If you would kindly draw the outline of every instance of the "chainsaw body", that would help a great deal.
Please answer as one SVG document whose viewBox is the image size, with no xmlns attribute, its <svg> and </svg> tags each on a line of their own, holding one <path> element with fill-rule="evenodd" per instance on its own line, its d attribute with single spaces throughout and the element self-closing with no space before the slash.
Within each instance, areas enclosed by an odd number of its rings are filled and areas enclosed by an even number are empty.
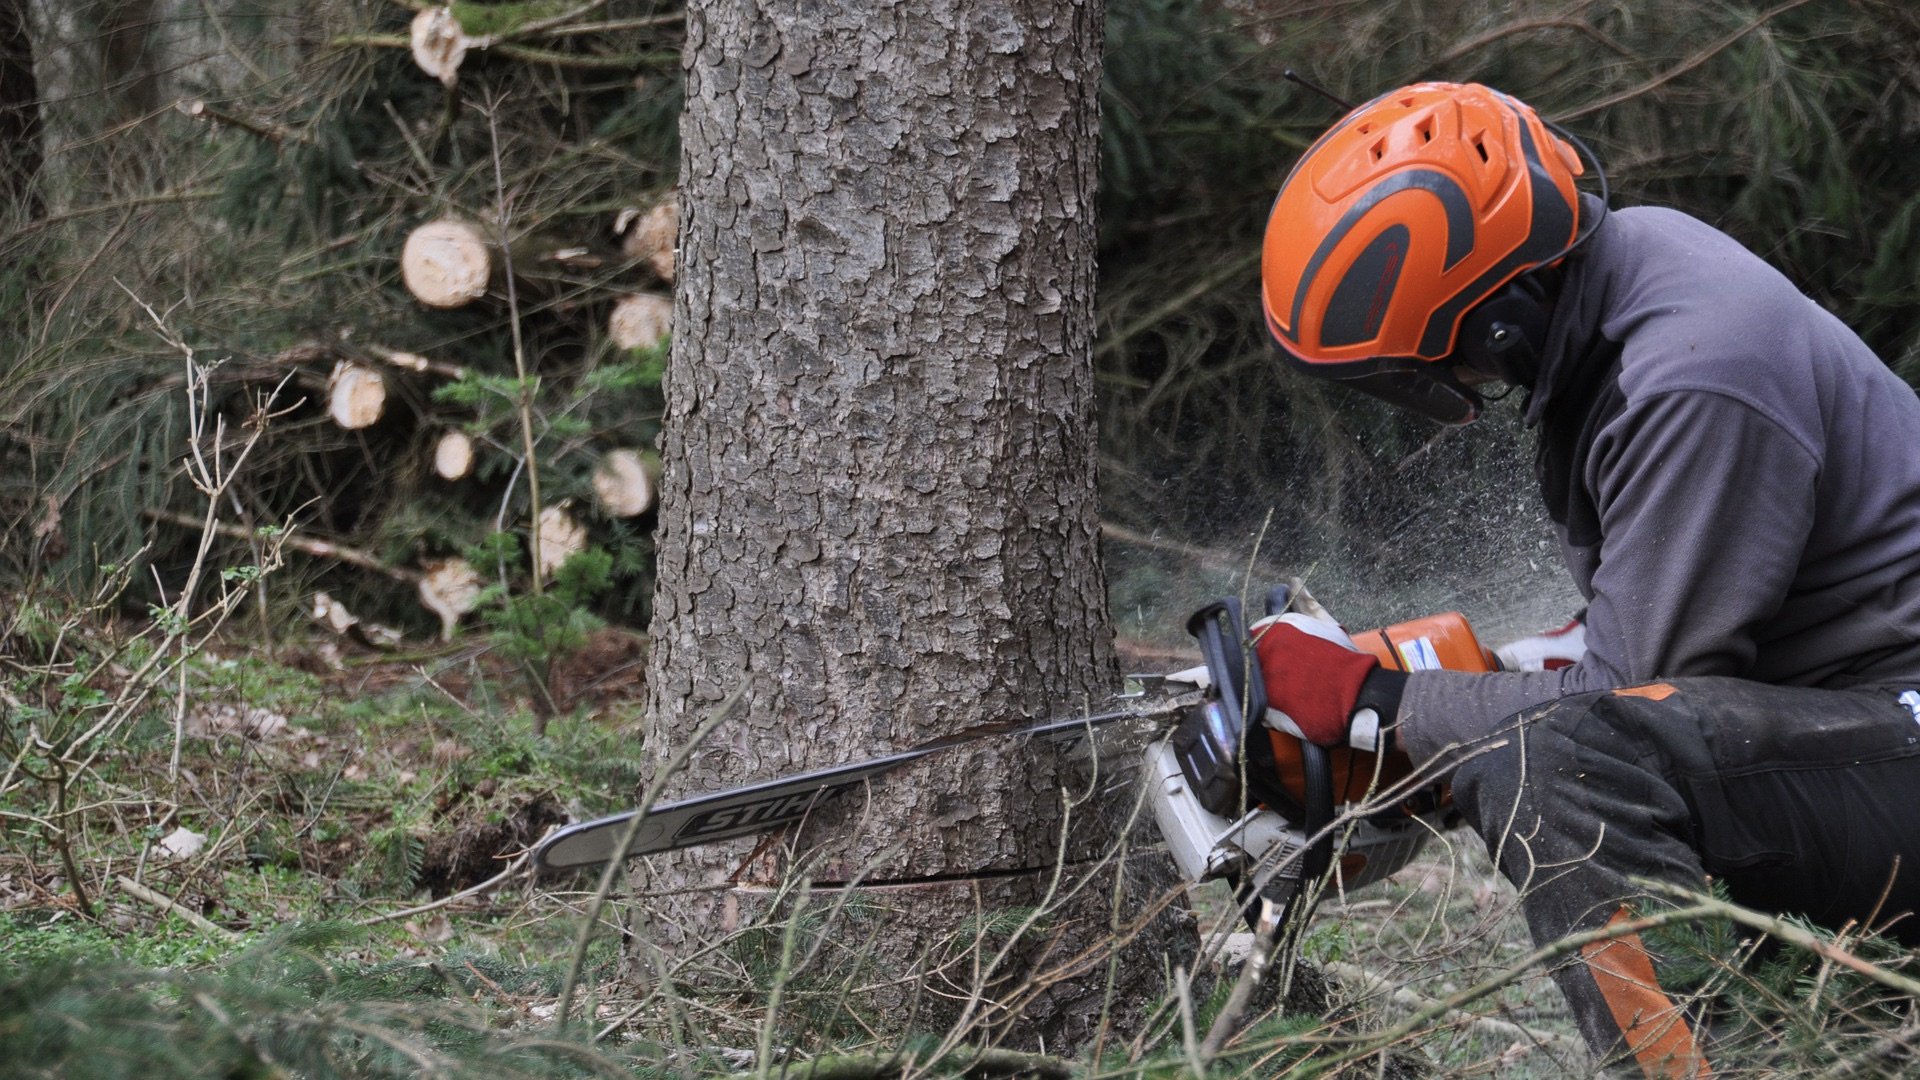
<svg viewBox="0 0 1920 1080">
<path fill-rule="evenodd" d="M 1300 885 L 1332 869 L 1344 889 L 1358 888 L 1384 878 L 1409 863 L 1452 814 L 1448 791 L 1437 782 L 1402 790 L 1414 771 L 1411 761 L 1396 749 L 1383 755 L 1349 747 L 1321 748 L 1268 723 L 1263 685 L 1234 601 L 1222 600 L 1196 614 L 1190 624 L 1206 660 L 1207 692 L 1172 735 L 1147 750 L 1146 774 L 1155 815 L 1173 858 L 1189 880 L 1227 879 L 1245 896 L 1265 896 L 1292 913 Z M 1492 671 L 1498 666 L 1461 614 L 1446 613 L 1351 635 L 1354 644 L 1392 670 Z M 1339 820 L 1358 806 L 1377 803 L 1362 817 Z M 1390 790 L 1399 796 L 1384 804 L 1374 795 Z M 1286 603 L 1282 596 L 1269 599 L 1269 611 Z"/>
</svg>

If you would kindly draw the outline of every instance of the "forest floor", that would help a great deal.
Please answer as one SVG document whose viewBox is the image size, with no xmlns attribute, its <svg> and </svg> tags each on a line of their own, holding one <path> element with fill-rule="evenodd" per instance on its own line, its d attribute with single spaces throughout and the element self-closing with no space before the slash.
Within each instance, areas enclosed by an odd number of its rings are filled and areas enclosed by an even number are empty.
<svg viewBox="0 0 1920 1080">
<path fill-rule="evenodd" d="M 641 752 L 644 642 L 632 633 L 607 628 L 552 674 L 548 687 L 560 710 L 537 737 L 522 678 L 480 642 L 387 653 L 320 636 L 298 642 L 215 641 L 187 663 L 174 683 L 64 786 L 13 768 L 0 792 L 0 955 L 16 969 L 82 957 L 149 970 L 218 971 L 255 949 L 284 949 L 291 933 L 323 960 L 333 981 L 360 972 L 435 972 L 432 993 L 479 1012 L 487 1029 L 528 1031 L 552 1024 L 560 999 L 576 994 L 604 1044 L 619 1045 L 644 1008 L 614 932 L 581 944 L 582 918 L 595 882 L 511 880 L 473 895 L 460 894 L 495 877 L 553 825 L 623 809 L 652 766 Z M 1305 960 L 1334 978 L 1334 1012 L 1384 1028 L 1507 969 L 1532 949 L 1512 893 L 1469 830 L 1444 832 L 1411 866 L 1366 891 L 1326 897 L 1302 947 Z M 1465 1007 L 1444 1010 L 1397 1048 L 1438 1076 L 1576 1077 L 1592 1072 L 1556 989 L 1535 969 Z M 96 687 L 22 676 L 33 664 L 18 662 L 2 688 L 14 721 L 52 728 L 79 704 L 112 696 L 125 667 L 107 668 Z M 742 963 L 709 1031 L 715 1071 L 739 1070 L 781 1044 L 757 1035 L 752 963 Z M 1221 885 L 1191 891 L 1203 935 L 1227 952 L 1247 946 Z M 68 627 L 84 642 L 113 634 L 109 627 Z"/>
</svg>

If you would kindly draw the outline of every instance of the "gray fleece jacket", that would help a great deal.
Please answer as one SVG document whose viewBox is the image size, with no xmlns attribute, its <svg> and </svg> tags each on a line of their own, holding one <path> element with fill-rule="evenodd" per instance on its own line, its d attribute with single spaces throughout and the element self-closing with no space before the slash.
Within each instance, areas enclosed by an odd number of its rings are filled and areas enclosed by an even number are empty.
<svg viewBox="0 0 1920 1080">
<path fill-rule="evenodd" d="M 1489 733 L 1516 712 L 1559 696 L 1680 676 L 1724 674 L 1774 684 L 1833 688 L 1920 679 L 1920 400 L 1847 327 L 1733 239 L 1684 213 L 1636 207 L 1609 214 L 1566 273 L 1526 415 L 1539 434 L 1537 472 L 1571 577 L 1588 601 L 1585 660 L 1561 671 L 1478 675 L 1423 671 L 1409 678 L 1399 714 L 1401 743 L 1418 762 Z"/>
</svg>

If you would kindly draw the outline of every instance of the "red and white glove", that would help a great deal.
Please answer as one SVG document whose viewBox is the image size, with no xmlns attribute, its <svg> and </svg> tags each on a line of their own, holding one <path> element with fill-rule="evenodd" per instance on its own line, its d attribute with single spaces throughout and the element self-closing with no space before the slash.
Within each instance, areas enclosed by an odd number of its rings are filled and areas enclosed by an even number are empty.
<svg viewBox="0 0 1920 1080">
<path fill-rule="evenodd" d="M 1493 649 L 1504 670 L 1514 671 L 1556 670 L 1577 664 L 1586 654 L 1584 621 L 1577 617 L 1560 629 L 1510 642 Z"/>
<path fill-rule="evenodd" d="M 1250 632 L 1264 679 L 1269 709 L 1280 712 L 1301 737 L 1322 746 L 1344 746 L 1359 734 L 1367 749 L 1375 749 L 1378 737 L 1379 713 L 1366 733 L 1353 732 L 1353 721 L 1364 693 L 1371 698 L 1389 694 L 1395 705 L 1404 677 L 1381 679 L 1399 674 L 1380 671 L 1377 659 L 1356 649 L 1348 635 L 1336 623 L 1295 612 L 1257 622 Z M 1392 721 L 1391 710 L 1384 719 Z"/>
</svg>

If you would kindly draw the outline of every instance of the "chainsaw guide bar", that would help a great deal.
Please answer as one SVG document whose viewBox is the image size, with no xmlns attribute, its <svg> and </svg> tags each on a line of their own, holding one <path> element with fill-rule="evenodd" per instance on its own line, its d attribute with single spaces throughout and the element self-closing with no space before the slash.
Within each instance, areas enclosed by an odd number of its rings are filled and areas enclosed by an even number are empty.
<svg viewBox="0 0 1920 1080">
<path fill-rule="evenodd" d="M 941 751 L 991 738 L 1025 736 L 1063 745 L 1076 741 L 1094 728 L 1129 719 L 1164 719 L 1173 716 L 1191 694 L 1170 693 L 1178 684 L 1154 687 L 1141 697 L 1151 698 L 1121 709 L 1007 730 L 982 730 L 891 755 L 757 783 L 642 810 L 634 810 L 568 826 L 546 837 L 532 852 L 535 874 L 566 871 L 602 865 L 622 856 L 623 841 L 631 829 L 631 840 L 625 843 L 625 859 L 777 830 L 800 821 L 827 798 Z"/>
</svg>

